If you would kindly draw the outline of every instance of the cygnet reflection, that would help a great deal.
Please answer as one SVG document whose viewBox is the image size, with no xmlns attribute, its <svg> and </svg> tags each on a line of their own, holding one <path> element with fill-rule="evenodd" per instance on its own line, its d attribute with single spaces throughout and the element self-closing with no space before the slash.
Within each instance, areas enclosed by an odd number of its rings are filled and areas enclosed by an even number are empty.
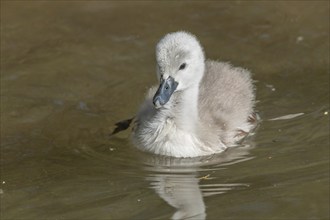
<svg viewBox="0 0 330 220">
<path fill-rule="evenodd" d="M 230 165 L 242 162 L 254 158 L 249 156 L 249 152 L 253 147 L 249 145 L 234 148 L 232 148 L 223 153 L 205 157 L 193 158 L 177 158 L 153 155 L 143 155 L 143 160 L 145 163 L 145 168 L 148 172 L 147 180 L 150 181 L 151 188 L 165 201 L 171 206 L 175 208 L 176 212 L 172 215 L 172 219 L 195 219 L 202 220 L 206 218 L 206 209 L 203 197 L 208 196 L 212 196 L 224 193 L 234 188 L 248 187 L 248 183 L 235 183 L 225 184 L 221 183 L 221 179 L 217 182 L 212 181 L 212 184 L 208 184 L 208 173 L 213 173 L 211 176 L 216 172 L 221 172 L 221 169 L 226 169 Z"/>
</svg>

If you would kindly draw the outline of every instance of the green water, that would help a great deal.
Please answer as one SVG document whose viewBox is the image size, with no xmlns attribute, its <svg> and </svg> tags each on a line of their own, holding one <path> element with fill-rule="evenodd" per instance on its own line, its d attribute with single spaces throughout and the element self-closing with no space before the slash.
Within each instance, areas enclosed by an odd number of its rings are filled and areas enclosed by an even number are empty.
<svg viewBox="0 0 330 220">
<path fill-rule="evenodd" d="M 329 219 L 329 13 L 329 1 L 278 1 L 184 2 L 56 1 L 1 1 L 1 219 L 168 219 L 172 217 L 193 216 L 197 219 Z M 130 130 L 109 138 L 115 123 L 134 115 L 148 88 L 156 82 L 154 50 L 155 43 L 165 34 L 176 30 L 187 30 L 198 36 L 208 58 L 230 62 L 235 65 L 245 67 L 252 71 L 257 87 L 258 110 L 262 121 L 255 135 L 243 145 L 216 156 L 200 160 L 172 160 L 139 152 L 129 142 Z M 297 113 L 304 113 L 291 119 L 268 120 Z"/>
</svg>

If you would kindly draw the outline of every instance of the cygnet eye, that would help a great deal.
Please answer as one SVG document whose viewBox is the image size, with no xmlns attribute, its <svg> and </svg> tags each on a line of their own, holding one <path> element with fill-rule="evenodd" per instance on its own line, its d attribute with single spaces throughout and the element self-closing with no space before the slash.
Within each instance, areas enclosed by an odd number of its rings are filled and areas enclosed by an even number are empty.
<svg viewBox="0 0 330 220">
<path fill-rule="evenodd" d="M 185 69 L 186 65 L 186 63 L 184 63 L 180 65 L 179 70 L 181 70 Z"/>
</svg>

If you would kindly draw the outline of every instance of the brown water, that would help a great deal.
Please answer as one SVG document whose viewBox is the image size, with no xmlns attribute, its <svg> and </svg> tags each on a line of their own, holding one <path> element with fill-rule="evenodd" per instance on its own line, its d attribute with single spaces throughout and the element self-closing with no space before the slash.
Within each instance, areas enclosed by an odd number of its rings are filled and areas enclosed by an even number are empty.
<svg viewBox="0 0 330 220">
<path fill-rule="evenodd" d="M 272 2 L 268 1 L 198 2 L 165 2 L 55 1 L 1 1 L 1 219 L 167 219 L 193 216 L 197 219 L 329 219 L 329 1 Z M 244 66 L 253 72 L 257 87 L 258 110 L 263 120 L 254 136 L 243 145 L 211 158 L 173 160 L 141 153 L 132 146 L 129 140 L 129 131 L 125 131 L 110 139 L 108 135 L 114 127 L 114 123 L 134 115 L 148 87 L 156 82 L 154 55 L 154 45 L 166 33 L 184 29 L 190 31 L 198 36 L 209 58 L 231 62 L 235 65 Z M 291 114 L 299 114 L 279 120 L 269 120 Z"/>
</svg>

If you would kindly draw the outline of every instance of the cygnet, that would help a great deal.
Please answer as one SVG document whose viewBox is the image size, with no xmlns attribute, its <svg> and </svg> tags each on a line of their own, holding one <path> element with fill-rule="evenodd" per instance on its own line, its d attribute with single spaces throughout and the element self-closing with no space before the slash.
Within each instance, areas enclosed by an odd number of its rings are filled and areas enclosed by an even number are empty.
<svg viewBox="0 0 330 220">
<path fill-rule="evenodd" d="M 219 153 L 229 147 L 234 146 L 254 129 L 257 123 L 257 116 L 254 112 L 255 98 L 255 89 L 249 71 L 239 67 L 235 67 L 228 63 L 209 60 L 205 60 L 203 49 L 196 37 L 188 32 L 180 31 L 165 35 L 158 43 L 156 47 L 157 75 L 160 84 L 150 89 L 136 117 L 132 135 L 134 144 L 141 150 L 157 154 L 176 157 L 195 157 Z"/>
</svg>

